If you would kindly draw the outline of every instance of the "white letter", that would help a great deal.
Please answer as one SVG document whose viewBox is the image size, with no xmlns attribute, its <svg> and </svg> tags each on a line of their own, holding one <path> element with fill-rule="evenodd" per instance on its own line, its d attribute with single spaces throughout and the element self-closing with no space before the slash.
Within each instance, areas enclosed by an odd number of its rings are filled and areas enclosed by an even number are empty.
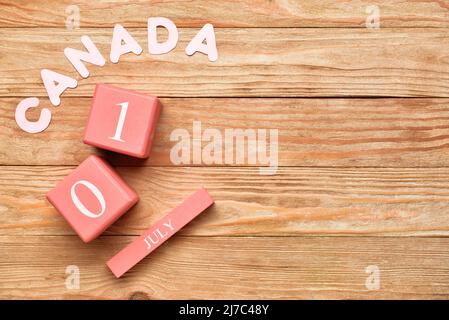
<svg viewBox="0 0 449 320">
<path fill-rule="evenodd" d="M 105 212 L 106 206 L 105 200 L 101 192 L 96 186 L 89 182 L 85 180 L 81 180 L 79 181 L 78 181 L 74 184 L 73 185 L 71 189 L 71 198 L 75 205 L 82 214 L 88 217 L 93 218 L 97 218 L 101 216 Z M 100 213 L 96 214 L 93 213 L 86 208 L 81 202 L 76 194 L 75 189 L 78 184 L 81 184 L 87 187 L 95 196 L 99 202 L 100 203 L 101 209 Z"/>
<path fill-rule="evenodd" d="M 68 276 L 65 281 L 66 288 L 69 290 L 79 290 L 80 288 L 80 271 L 78 266 L 74 265 L 70 265 L 66 267 L 66 272 L 65 272 Z"/>
<path fill-rule="evenodd" d="M 163 223 L 164 226 L 167 226 L 172 232 L 174 229 L 174 228 L 171 223 L 171 218 L 170 220 L 169 218 L 167 223 Z"/>
<path fill-rule="evenodd" d="M 248 142 L 248 164 L 256 164 L 256 156 L 255 152 L 257 143 L 256 138 L 256 132 L 252 129 L 225 129 L 225 164 L 233 164 L 234 156 L 234 137 L 236 141 L 235 150 L 236 160 L 235 164 L 245 164 L 245 140 L 249 141 Z"/>
<path fill-rule="evenodd" d="M 376 265 L 371 265 L 366 267 L 365 272 L 369 274 L 370 274 L 366 279 L 365 283 L 365 287 L 369 290 L 379 290 L 380 288 L 380 270 L 378 266 Z"/>
<path fill-rule="evenodd" d="M 151 245 L 145 237 L 144 241 L 147 245 L 147 247 L 148 245 L 147 250 L 151 249 Z"/>
<path fill-rule="evenodd" d="M 15 114 L 15 118 L 16 122 L 21 129 L 29 133 L 36 133 L 41 132 L 47 128 L 50 122 L 51 118 L 51 112 L 49 109 L 45 108 L 42 109 L 40 115 L 39 120 L 32 122 L 26 119 L 26 111 L 31 108 L 39 106 L 39 99 L 35 97 L 31 97 L 33 98 L 28 98 L 21 101 L 16 108 Z"/>
<path fill-rule="evenodd" d="M 202 143 L 201 138 L 201 121 L 193 121 L 193 126 L 192 130 L 193 134 L 192 143 L 192 152 L 193 164 L 201 164 L 201 155 L 202 157 L 201 146 Z"/>
<path fill-rule="evenodd" d="M 202 162 L 207 165 L 216 164 L 222 164 L 222 137 L 221 132 L 217 129 L 208 128 L 204 130 L 202 140 L 205 141 L 211 141 L 202 149 Z"/>
<path fill-rule="evenodd" d="M 161 17 L 148 18 L 148 49 L 151 54 L 162 54 L 167 53 L 175 48 L 177 44 L 178 40 L 178 33 L 176 25 L 170 20 L 166 18 Z M 157 26 L 165 27 L 168 31 L 168 39 L 162 43 L 158 43 L 157 38 Z"/>
<path fill-rule="evenodd" d="M 41 76 L 49 98 L 51 103 L 55 106 L 58 106 L 60 103 L 60 95 L 68 88 L 75 88 L 77 85 L 77 80 L 72 78 L 52 71 L 44 68 L 41 72 Z"/>
<path fill-rule="evenodd" d="M 85 35 L 81 37 L 81 41 L 87 50 L 87 52 L 78 50 L 71 48 L 65 48 L 64 53 L 67 58 L 78 72 L 83 78 L 87 78 L 89 76 L 89 72 L 86 67 L 82 62 L 83 61 L 91 63 L 98 66 L 105 66 L 105 60 L 95 45 L 89 37 Z"/>
<path fill-rule="evenodd" d="M 111 62 L 116 63 L 119 61 L 120 56 L 126 53 L 132 52 L 137 55 L 140 55 L 143 51 L 141 47 L 132 36 L 128 33 L 124 27 L 117 23 L 114 28 L 112 41 L 111 46 L 110 58 Z M 122 41 L 124 43 L 122 46 Z"/>
<path fill-rule="evenodd" d="M 186 48 L 185 51 L 188 56 L 192 55 L 197 51 L 208 55 L 209 61 L 215 61 L 218 59 L 218 55 L 215 38 L 214 29 L 212 24 L 206 24 L 197 34 L 190 42 Z M 206 40 L 206 44 L 202 43 Z"/>
<path fill-rule="evenodd" d="M 369 29 L 380 29 L 380 8 L 376 5 L 369 5 L 368 7 L 367 5 L 365 12 L 370 15 L 366 17 L 366 28 Z"/>
<path fill-rule="evenodd" d="M 76 5 L 70 5 L 66 7 L 65 12 L 68 15 L 66 19 L 66 27 L 68 30 L 79 29 L 80 27 L 80 11 L 78 6 Z"/>
<path fill-rule="evenodd" d="M 259 170 L 260 175 L 272 175 L 276 174 L 278 167 L 278 129 L 270 129 L 270 143 L 269 141 L 270 149 L 270 156 L 267 155 L 267 134 L 266 129 L 258 129 L 258 142 L 257 151 L 259 163 L 262 165 L 269 164 L 269 167 L 260 167 Z"/>
<path fill-rule="evenodd" d="M 190 164 L 190 136 L 189 132 L 185 129 L 175 129 L 170 136 L 170 141 L 175 141 L 180 139 L 180 141 L 171 149 L 170 154 L 170 159 L 172 163 L 176 165 L 183 164 Z"/>
</svg>

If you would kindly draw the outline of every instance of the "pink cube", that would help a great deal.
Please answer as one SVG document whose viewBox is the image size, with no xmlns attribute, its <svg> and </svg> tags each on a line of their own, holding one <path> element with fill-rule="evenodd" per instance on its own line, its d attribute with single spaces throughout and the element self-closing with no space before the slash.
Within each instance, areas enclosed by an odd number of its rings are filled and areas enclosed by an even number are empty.
<svg viewBox="0 0 449 320">
<path fill-rule="evenodd" d="M 160 105 L 157 97 L 97 83 L 84 136 L 84 143 L 108 150 L 140 158 L 147 158 L 149 155 L 156 126 L 157 121 L 160 113 Z"/>
<path fill-rule="evenodd" d="M 138 196 L 102 158 L 92 155 L 84 161 L 71 173 L 58 183 L 56 187 L 47 193 L 47 199 L 64 217 L 84 242 L 88 242 L 94 239 L 98 236 L 114 222 L 134 205 L 138 200 Z"/>
</svg>

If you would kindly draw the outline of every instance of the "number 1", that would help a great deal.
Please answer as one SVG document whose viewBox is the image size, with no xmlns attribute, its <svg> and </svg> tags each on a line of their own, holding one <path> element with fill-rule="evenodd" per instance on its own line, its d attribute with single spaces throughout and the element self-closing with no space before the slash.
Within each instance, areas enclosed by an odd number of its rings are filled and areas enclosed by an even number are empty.
<svg viewBox="0 0 449 320">
<path fill-rule="evenodd" d="M 118 141 L 123 142 L 125 141 L 121 139 L 122 132 L 127 111 L 128 107 L 128 102 L 123 102 L 116 105 L 121 106 L 121 109 L 115 134 L 113 137 L 109 137 L 109 139 L 115 140 Z"/>
</svg>

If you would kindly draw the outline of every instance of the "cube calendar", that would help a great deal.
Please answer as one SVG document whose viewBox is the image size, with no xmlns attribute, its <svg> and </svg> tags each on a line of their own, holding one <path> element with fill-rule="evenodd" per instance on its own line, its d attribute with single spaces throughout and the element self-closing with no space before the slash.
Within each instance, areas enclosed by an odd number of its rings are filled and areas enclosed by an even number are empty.
<svg viewBox="0 0 449 320">
<path fill-rule="evenodd" d="M 131 189 L 109 165 L 107 162 L 100 157 L 92 155 L 84 161 L 71 173 L 58 183 L 56 187 L 47 193 L 47 199 L 64 217 L 71 226 L 84 242 L 89 242 L 98 236 L 127 211 L 138 201 L 138 196 L 135 191 Z"/>
<path fill-rule="evenodd" d="M 157 97 L 129 90 L 118 88 L 103 84 L 97 84 L 94 94 L 89 116 L 84 135 L 84 143 L 104 149 L 120 153 L 139 158 L 146 158 L 149 156 L 153 138 L 157 122 L 160 112 L 160 105 Z"/>
</svg>

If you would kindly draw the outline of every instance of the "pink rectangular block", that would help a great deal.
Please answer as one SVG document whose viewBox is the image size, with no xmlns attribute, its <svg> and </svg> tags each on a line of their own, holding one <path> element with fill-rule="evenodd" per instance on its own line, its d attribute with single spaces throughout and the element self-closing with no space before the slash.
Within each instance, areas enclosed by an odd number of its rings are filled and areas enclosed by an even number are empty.
<svg viewBox="0 0 449 320">
<path fill-rule="evenodd" d="M 197 191 L 155 224 L 137 239 L 122 250 L 107 262 L 108 266 L 117 278 L 121 277 L 122 275 L 153 251 L 203 211 L 215 202 L 204 188 Z"/>
</svg>

